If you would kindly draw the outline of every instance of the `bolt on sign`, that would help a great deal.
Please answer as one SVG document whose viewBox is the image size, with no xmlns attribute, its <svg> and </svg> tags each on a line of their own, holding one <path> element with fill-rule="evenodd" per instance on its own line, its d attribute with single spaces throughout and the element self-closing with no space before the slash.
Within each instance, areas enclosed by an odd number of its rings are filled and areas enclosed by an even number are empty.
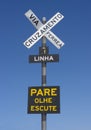
<svg viewBox="0 0 91 130">
<path fill-rule="evenodd" d="M 29 87 L 28 90 L 28 114 L 34 114 L 47 113 L 51 113 L 49 114 L 54 113 L 60 113 L 60 90 L 59 86 L 49 86 L 45 87 Z"/>
</svg>

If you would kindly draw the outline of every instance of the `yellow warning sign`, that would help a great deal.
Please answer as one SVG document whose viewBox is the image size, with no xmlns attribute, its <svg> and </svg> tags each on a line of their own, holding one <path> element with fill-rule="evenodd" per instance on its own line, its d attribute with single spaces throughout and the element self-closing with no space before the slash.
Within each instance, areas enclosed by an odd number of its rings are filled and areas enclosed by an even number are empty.
<svg viewBox="0 0 91 130">
<path fill-rule="evenodd" d="M 60 91 L 59 86 L 55 86 L 55 87 L 50 86 L 48 87 L 29 87 L 28 92 L 28 113 L 60 113 Z"/>
</svg>

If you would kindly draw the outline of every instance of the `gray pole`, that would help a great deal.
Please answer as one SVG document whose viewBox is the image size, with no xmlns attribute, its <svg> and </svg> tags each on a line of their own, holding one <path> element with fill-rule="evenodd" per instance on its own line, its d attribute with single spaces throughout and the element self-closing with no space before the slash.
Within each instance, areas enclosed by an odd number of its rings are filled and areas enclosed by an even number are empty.
<svg viewBox="0 0 91 130">
<path fill-rule="evenodd" d="M 46 86 L 46 62 L 42 62 L 42 85 L 43 87 Z M 46 115 L 47 117 L 46 113 L 42 113 L 44 114 L 41 114 L 41 128 L 42 130 L 46 130 Z M 46 37 L 44 35 L 42 38 L 42 49 L 45 51 L 46 49 Z M 42 19 L 43 24 L 47 23 L 46 22 L 46 18 L 44 16 Z M 43 53 L 45 54 L 46 52 Z"/>
</svg>

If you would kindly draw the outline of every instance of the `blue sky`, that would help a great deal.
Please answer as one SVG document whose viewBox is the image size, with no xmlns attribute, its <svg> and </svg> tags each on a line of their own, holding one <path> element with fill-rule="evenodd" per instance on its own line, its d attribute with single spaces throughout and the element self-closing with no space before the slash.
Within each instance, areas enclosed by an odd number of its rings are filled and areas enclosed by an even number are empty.
<svg viewBox="0 0 91 130">
<path fill-rule="evenodd" d="M 27 49 L 23 44 L 23 43 L 29 36 L 33 34 L 36 30 L 32 24 L 28 20 L 23 14 L 30 9 L 41 19 L 45 16 L 48 21 L 52 16 L 58 12 L 62 13 L 64 15 L 64 19 L 55 26 L 52 30 L 62 41 L 66 44 L 59 50 L 54 46 L 47 40 L 47 46 L 49 46 L 49 54 L 60 54 L 60 63 L 47 63 L 47 86 L 54 86 L 58 85 L 61 89 L 61 114 L 53 114 L 47 115 L 47 130 L 61 130 L 59 129 L 66 130 L 91 130 L 91 0 L 71 0 L 67 1 L 63 0 L 59 1 L 60 0 L 19 0 L 11 0 L 5 1 L 7 0 L 1 0 L 0 3 L 0 130 L 37 130 L 41 130 L 41 115 L 32 114 L 32 115 L 27 114 L 28 86 L 41 86 L 41 64 L 28 64 L 28 57 L 30 54 L 34 55 L 38 54 L 38 50 L 41 45 L 41 40 L 36 43 L 31 49 Z"/>
</svg>

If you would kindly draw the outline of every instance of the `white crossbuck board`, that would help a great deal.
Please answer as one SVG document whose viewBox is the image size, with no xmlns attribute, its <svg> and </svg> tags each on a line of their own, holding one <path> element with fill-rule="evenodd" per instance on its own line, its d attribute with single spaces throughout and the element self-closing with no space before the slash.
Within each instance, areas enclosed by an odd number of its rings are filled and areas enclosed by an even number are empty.
<svg viewBox="0 0 91 130">
<path fill-rule="evenodd" d="M 54 45 L 59 49 L 65 44 L 52 32 L 49 30 L 51 29 L 60 21 L 65 17 L 61 14 L 59 12 L 54 15 L 46 24 L 42 24 L 42 23 L 34 13 L 30 10 L 26 12 L 25 15 L 29 20 L 35 27 L 35 28 L 39 30 L 37 31 L 30 37 L 24 42 L 24 45 L 28 48 L 32 47 L 38 40 L 44 36 L 46 36 L 49 41 L 53 43 L 53 45 Z"/>
<path fill-rule="evenodd" d="M 29 20 L 35 27 L 37 29 L 38 29 L 44 25 L 42 23 L 38 18 L 32 11 L 33 10 L 28 10 L 25 14 L 25 15 Z M 65 44 L 52 32 L 50 31 L 45 34 L 45 35 L 48 40 L 52 43 L 54 44 L 52 45 L 54 45 L 59 49 Z"/>
</svg>

